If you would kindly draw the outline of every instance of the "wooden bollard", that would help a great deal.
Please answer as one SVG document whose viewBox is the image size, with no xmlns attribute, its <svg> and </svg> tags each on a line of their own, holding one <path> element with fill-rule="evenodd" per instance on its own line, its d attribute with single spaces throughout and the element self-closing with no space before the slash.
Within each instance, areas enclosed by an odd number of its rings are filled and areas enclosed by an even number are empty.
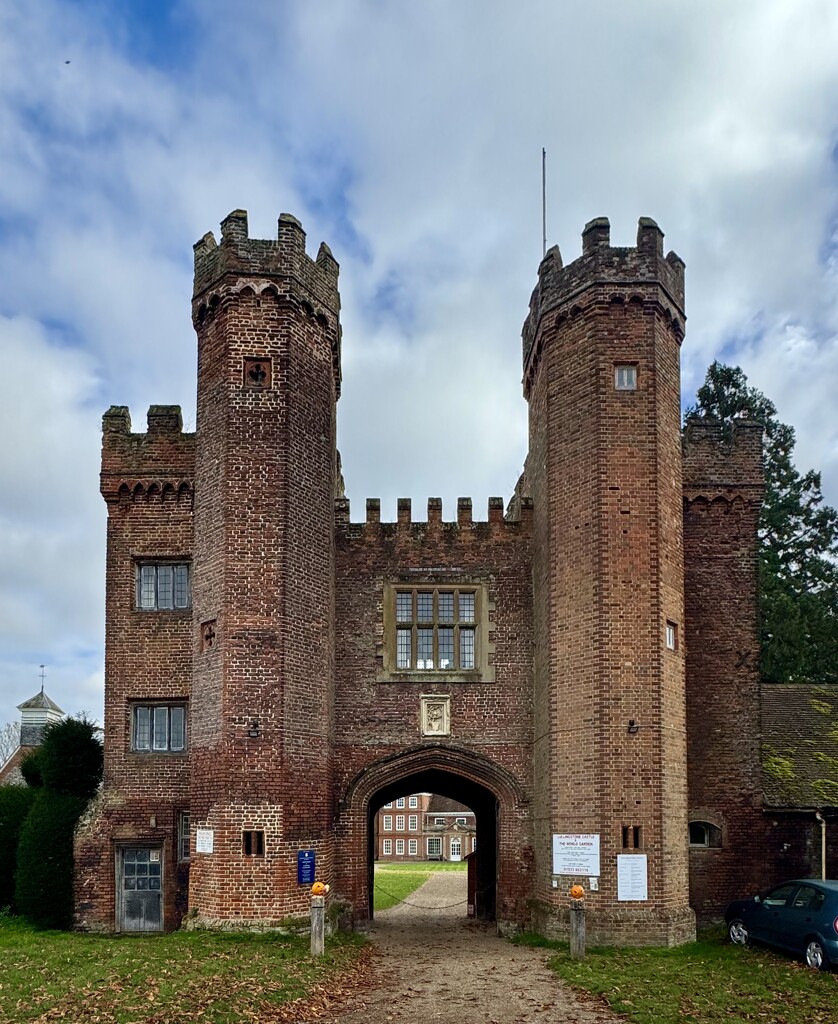
<svg viewBox="0 0 838 1024">
<path fill-rule="evenodd" d="M 325 947 L 324 938 L 324 912 L 325 896 L 311 896 L 311 956 L 323 956 Z"/>
<path fill-rule="evenodd" d="M 586 929 L 584 905 L 581 900 L 574 900 L 570 907 L 570 956 L 572 960 L 581 960 L 585 958 L 586 944 Z"/>
</svg>

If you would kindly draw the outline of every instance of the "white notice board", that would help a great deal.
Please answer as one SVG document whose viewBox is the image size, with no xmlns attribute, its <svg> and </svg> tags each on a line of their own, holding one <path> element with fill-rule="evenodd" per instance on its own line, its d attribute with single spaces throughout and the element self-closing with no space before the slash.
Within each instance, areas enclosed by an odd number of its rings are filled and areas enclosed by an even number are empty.
<svg viewBox="0 0 838 1024">
<path fill-rule="evenodd" d="M 212 854 L 214 847 L 214 830 L 205 828 L 198 828 L 196 831 L 196 843 L 195 848 L 197 853 Z"/>
<path fill-rule="evenodd" d="M 553 875 L 561 875 L 598 877 L 600 873 L 600 834 L 553 834 Z"/>
<path fill-rule="evenodd" d="M 617 855 L 617 901 L 648 901 L 648 867 L 646 854 Z"/>
</svg>

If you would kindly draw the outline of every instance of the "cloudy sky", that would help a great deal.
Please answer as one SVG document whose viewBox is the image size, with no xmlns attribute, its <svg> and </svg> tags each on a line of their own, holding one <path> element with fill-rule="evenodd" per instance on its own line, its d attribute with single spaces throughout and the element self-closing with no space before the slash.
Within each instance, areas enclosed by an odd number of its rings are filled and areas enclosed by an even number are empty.
<svg viewBox="0 0 838 1024">
<path fill-rule="evenodd" d="M 798 465 L 822 469 L 827 500 L 838 505 L 838 4 L 833 0 L 584 0 L 134 0 L 4 0 L 0 6 L 0 723 L 18 719 L 15 705 L 37 691 L 39 664 L 47 664 L 47 691 L 65 710 L 101 716 L 105 507 L 97 491 L 101 413 L 111 404 L 128 404 L 139 430 L 149 403 L 179 403 L 194 429 L 195 341 L 190 322 L 191 244 L 236 207 L 249 210 L 251 236 L 274 237 L 279 212 L 294 212 L 306 228 L 310 253 L 325 239 L 341 264 L 345 388 L 339 409 L 339 441 L 354 519 L 362 517 L 365 496 L 381 496 L 384 518 L 395 518 L 396 497 L 411 496 L 419 519 L 428 495 L 442 495 L 445 518 L 453 518 L 457 495 L 471 495 L 482 519 L 488 495 L 510 496 L 525 455 L 526 409 L 521 393 L 520 331 L 541 252 L 540 148 L 548 151 L 548 237 L 568 262 L 581 253 L 581 227 L 594 216 L 610 216 L 613 244 L 632 245 L 639 215 L 654 216 L 687 266 L 688 331 L 683 351 L 684 402 L 689 402 L 713 357 L 739 364 L 798 431 Z"/>
</svg>

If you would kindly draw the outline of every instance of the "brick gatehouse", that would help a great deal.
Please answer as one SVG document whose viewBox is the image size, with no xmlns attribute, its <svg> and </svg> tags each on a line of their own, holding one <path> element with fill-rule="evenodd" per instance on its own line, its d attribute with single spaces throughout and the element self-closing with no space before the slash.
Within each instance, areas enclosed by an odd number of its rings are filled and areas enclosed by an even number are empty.
<svg viewBox="0 0 838 1024">
<path fill-rule="evenodd" d="M 283 213 L 276 241 L 250 239 L 243 210 L 223 221 L 220 245 L 210 233 L 195 245 L 193 319 L 198 341 L 197 432 L 183 433 L 179 407 L 151 406 L 145 433 L 134 433 L 127 408 L 114 406 L 104 415 L 101 489 L 108 508 L 106 630 L 105 783 L 77 834 L 77 925 L 92 930 L 168 929 L 179 926 L 273 925 L 307 912 L 309 891 L 298 880 L 298 852 L 311 850 L 344 918 L 362 926 L 371 915 L 372 819 L 386 800 L 428 791 L 466 803 L 476 813 L 479 913 L 505 929 L 525 927 L 562 934 L 570 882 L 586 884 L 589 938 L 595 942 L 684 942 L 694 934 L 695 910 L 710 918 L 733 896 L 763 881 L 760 864 L 769 828 L 761 807 L 756 579 L 756 519 L 762 495 L 761 428 L 745 423 L 729 437 L 707 423 L 680 424 L 679 352 L 684 333 L 684 266 L 652 220 L 640 219 L 636 248 L 612 248 L 605 218 L 586 225 L 582 256 L 564 267 L 557 247 L 545 254 L 523 330 L 523 387 L 529 406 L 529 451 L 519 484 L 508 501 L 492 497 L 484 514 L 463 497 L 446 517 L 438 498 L 414 521 L 409 500 L 399 500 L 396 522 L 383 522 L 377 499 L 353 518 L 343 491 L 334 427 L 341 380 L 338 265 L 325 243 L 311 259 L 299 221 Z"/>
</svg>

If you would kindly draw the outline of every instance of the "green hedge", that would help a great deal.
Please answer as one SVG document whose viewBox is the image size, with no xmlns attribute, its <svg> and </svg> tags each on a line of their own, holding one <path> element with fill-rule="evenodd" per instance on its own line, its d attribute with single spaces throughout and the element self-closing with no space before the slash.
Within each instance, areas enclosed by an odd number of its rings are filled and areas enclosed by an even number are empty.
<svg viewBox="0 0 838 1024">
<path fill-rule="evenodd" d="M 36 791 L 34 803 L 21 829 L 17 852 L 17 866 L 15 882 L 15 903 L 17 910 L 38 927 L 58 929 L 71 927 L 73 912 L 73 837 L 75 825 L 87 803 L 87 799 L 43 789 Z"/>
<path fill-rule="evenodd" d="M 14 892 L 17 846 L 24 821 L 31 809 L 38 791 L 27 787 L 7 785 L 0 787 L 0 908 L 9 907 L 15 910 Z"/>
</svg>

